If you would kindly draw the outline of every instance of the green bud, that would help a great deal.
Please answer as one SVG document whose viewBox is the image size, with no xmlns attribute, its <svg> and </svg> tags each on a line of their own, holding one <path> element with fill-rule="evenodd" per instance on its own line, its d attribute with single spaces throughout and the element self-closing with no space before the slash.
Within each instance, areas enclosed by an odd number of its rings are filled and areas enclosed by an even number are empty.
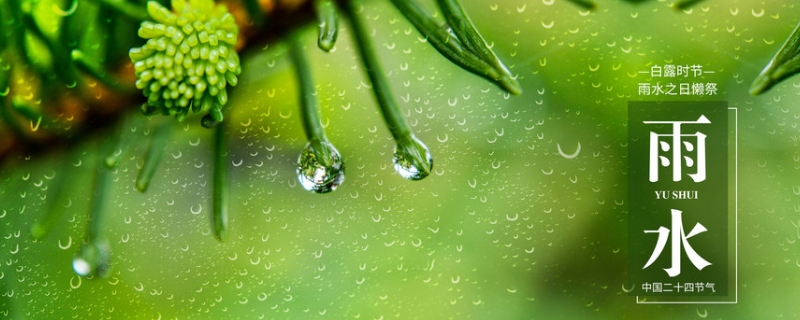
<svg viewBox="0 0 800 320">
<path fill-rule="evenodd" d="M 139 30 L 139 36 L 148 40 L 144 46 L 130 49 L 129 56 L 134 64 L 137 78 L 136 85 L 148 99 L 146 110 L 174 116 L 180 120 L 197 111 L 206 112 L 211 111 L 211 103 L 219 104 L 212 118 L 217 121 L 222 121 L 221 109 L 227 102 L 227 86 L 237 86 L 241 68 L 237 52 L 233 48 L 237 41 L 238 27 L 224 4 L 217 5 L 211 0 L 172 0 L 173 12 L 155 2 L 148 2 L 147 11 L 153 20 L 143 22 Z"/>
</svg>

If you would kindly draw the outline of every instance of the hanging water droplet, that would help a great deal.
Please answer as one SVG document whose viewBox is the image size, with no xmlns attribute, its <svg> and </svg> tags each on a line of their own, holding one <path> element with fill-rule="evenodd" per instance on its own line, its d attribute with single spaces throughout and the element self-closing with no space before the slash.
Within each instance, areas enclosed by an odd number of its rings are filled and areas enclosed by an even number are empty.
<svg viewBox="0 0 800 320">
<path fill-rule="evenodd" d="M 298 179 L 302 186 L 307 190 L 319 193 L 326 193 L 336 190 L 340 184 L 344 182 L 344 165 L 340 155 L 333 145 L 326 141 L 319 140 L 309 142 L 298 158 L 298 164 L 297 171 Z"/>
<path fill-rule="evenodd" d="M 73 269 L 78 275 L 83 276 L 96 275 L 100 277 L 107 277 L 110 271 L 110 248 L 106 240 L 93 240 L 82 246 L 80 253 L 73 259 Z"/>
<path fill-rule="evenodd" d="M 407 139 L 399 140 L 394 153 L 393 161 L 395 170 L 404 178 L 410 180 L 420 180 L 428 176 L 432 169 L 433 163 L 432 155 L 427 146 L 418 139 L 412 135 Z"/>
</svg>

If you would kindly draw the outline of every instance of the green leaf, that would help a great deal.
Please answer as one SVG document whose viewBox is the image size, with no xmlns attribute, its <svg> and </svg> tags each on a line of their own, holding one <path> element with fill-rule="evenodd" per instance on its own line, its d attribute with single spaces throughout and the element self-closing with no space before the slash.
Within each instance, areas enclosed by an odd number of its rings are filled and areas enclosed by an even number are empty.
<svg viewBox="0 0 800 320">
<path fill-rule="evenodd" d="M 405 16 L 436 50 L 446 58 L 457 65 L 468 71 L 478 75 L 483 76 L 492 71 L 490 66 L 486 63 L 466 50 L 460 40 L 453 34 L 448 31 L 449 27 L 436 21 L 433 16 L 415 1 L 399 0 L 392 0 L 392 2 L 399 11 Z"/>
<path fill-rule="evenodd" d="M 521 94 L 522 88 L 507 68 L 488 45 L 475 26 L 458 0 L 438 0 L 439 6 L 447 20 L 453 31 L 456 35 L 472 54 L 491 66 L 492 73 L 486 73 L 496 83 L 510 93 L 516 95 Z"/>
<path fill-rule="evenodd" d="M 338 14 L 334 2 L 330 0 L 315 0 L 315 5 L 318 21 L 319 30 L 318 39 L 318 47 L 325 51 L 329 52 L 334 46 L 338 36 Z"/>
<path fill-rule="evenodd" d="M 219 241 L 223 242 L 227 239 L 228 233 L 228 223 L 230 191 L 229 184 L 230 186 L 228 162 L 229 156 L 228 143 L 226 135 L 226 123 L 221 121 L 215 130 L 214 156 L 213 175 L 212 208 L 212 228 L 215 236 Z"/>
<path fill-rule="evenodd" d="M 755 96 L 763 93 L 782 81 L 800 72 L 800 23 L 792 33 L 770 62 L 756 78 L 750 88 L 750 94 Z"/>
<path fill-rule="evenodd" d="M 439 0 L 441 9 L 448 22 L 443 25 L 436 21 L 424 8 L 414 1 L 410 0 L 391 0 L 395 6 L 427 39 L 429 43 L 447 59 L 466 70 L 493 82 L 508 92 L 517 95 L 521 93 L 521 87 L 505 66 L 497 57 L 474 26 L 459 2 L 452 0 Z"/>
<path fill-rule="evenodd" d="M 254 25 L 258 27 L 262 26 L 264 23 L 264 14 L 261 10 L 258 0 L 242 0 L 244 6 L 253 22 Z"/>
</svg>

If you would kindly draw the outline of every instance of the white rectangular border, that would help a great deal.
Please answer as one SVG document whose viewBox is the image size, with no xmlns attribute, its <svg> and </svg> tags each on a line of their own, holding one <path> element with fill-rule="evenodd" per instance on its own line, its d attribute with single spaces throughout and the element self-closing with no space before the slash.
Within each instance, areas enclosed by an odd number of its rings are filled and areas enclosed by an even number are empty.
<svg viewBox="0 0 800 320">
<path fill-rule="evenodd" d="M 729 107 L 728 110 L 734 110 L 734 151 L 735 155 L 734 164 L 735 195 L 734 199 L 735 207 L 734 206 L 735 216 L 734 227 L 735 233 L 735 270 L 734 301 L 640 301 L 638 294 L 636 297 L 636 304 L 738 304 L 738 109 L 736 108 Z"/>
</svg>

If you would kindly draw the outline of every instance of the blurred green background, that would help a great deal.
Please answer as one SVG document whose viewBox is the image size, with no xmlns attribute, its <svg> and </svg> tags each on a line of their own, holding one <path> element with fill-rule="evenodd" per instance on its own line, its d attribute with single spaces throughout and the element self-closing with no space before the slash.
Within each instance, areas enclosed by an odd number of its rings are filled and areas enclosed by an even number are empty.
<svg viewBox="0 0 800 320">
<path fill-rule="evenodd" d="M 671 1 L 628 2 L 599 0 L 599 10 L 589 13 L 566 1 L 463 1 L 476 25 L 523 85 L 524 95 L 510 98 L 487 81 L 462 71 L 437 54 L 387 1 L 370 1 L 364 10 L 397 99 L 419 138 L 432 148 L 435 172 L 423 181 L 405 181 L 393 171 L 391 160 L 394 143 L 379 114 L 345 19 L 335 51 L 326 54 L 316 48 L 314 28 L 306 29 L 303 37 L 311 61 L 328 136 L 344 157 L 347 180 L 335 193 L 319 195 L 306 192 L 297 183 L 294 166 L 304 143 L 295 75 L 282 42 L 244 53 L 242 81 L 232 93 L 230 120 L 232 201 L 229 242 L 219 244 L 210 233 L 211 131 L 199 127 L 195 118 L 177 126 L 155 179 L 145 195 L 134 191 L 133 185 L 152 124 L 140 120 L 131 130 L 137 138 L 119 167 L 111 172 L 111 191 L 105 195 L 104 232 L 112 247 L 113 270 L 109 279 L 80 279 L 70 266 L 84 236 L 92 177 L 105 132 L 65 149 L 35 156 L 13 155 L 0 169 L 0 318 L 19 319 L 346 319 L 557 319 L 688 318 L 741 319 L 798 318 L 796 291 L 800 284 L 800 145 L 800 79 L 793 78 L 756 99 L 747 94 L 748 87 L 800 20 L 800 8 L 791 1 L 705 1 L 684 13 L 670 8 Z M 690 99 L 726 100 L 739 111 L 739 303 L 735 305 L 639 305 L 622 290 L 626 280 L 626 104 L 632 100 L 685 100 Z M 651 80 L 639 72 L 663 64 L 697 64 L 712 72 L 701 80 L 718 83 L 719 95 L 709 97 L 638 97 L 638 83 Z M 69 176 L 64 214 L 54 231 L 42 241 L 33 241 L 28 231 L 54 198 L 52 183 L 59 174 Z M 560 155 L 577 151 L 572 160 Z"/>
</svg>

